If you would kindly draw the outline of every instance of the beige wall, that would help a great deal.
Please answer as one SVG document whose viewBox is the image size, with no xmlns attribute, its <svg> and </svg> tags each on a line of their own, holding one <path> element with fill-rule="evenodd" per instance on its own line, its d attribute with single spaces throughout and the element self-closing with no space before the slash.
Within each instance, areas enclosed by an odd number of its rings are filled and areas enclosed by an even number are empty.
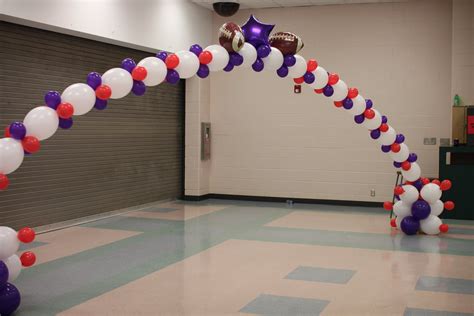
<svg viewBox="0 0 474 316">
<path fill-rule="evenodd" d="M 254 73 L 248 70 L 239 69 L 229 73 L 213 73 L 210 80 L 210 116 L 213 126 L 212 159 L 208 175 L 211 193 L 347 200 L 380 201 L 390 198 L 395 180 L 395 170 L 390 159 L 369 136 L 367 130 L 355 124 L 345 111 L 335 108 L 329 100 L 304 86 L 302 95 L 292 94 L 292 80 L 278 78 L 274 73 Z M 398 3 L 304 7 L 252 10 L 261 21 L 277 24 L 274 31 L 291 31 L 303 37 L 306 46 L 301 53 L 305 58 L 314 58 L 329 71 L 338 73 L 349 85 L 357 87 L 363 96 L 372 98 L 376 107 L 389 118 L 389 122 L 407 137 L 406 142 L 418 156 L 423 175 L 435 177 L 438 171 L 438 146 L 423 146 L 423 137 L 450 137 L 452 5 L 451 1 L 411 1 Z M 241 11 L 231 19 L 240 24 L 244 22 L 251 12 Z M 227 20 L 214 17 L 214 31 Z M 371 188 L 376 189 L 376 196 L 372 198 L 369 194 Z"/>
</svg>

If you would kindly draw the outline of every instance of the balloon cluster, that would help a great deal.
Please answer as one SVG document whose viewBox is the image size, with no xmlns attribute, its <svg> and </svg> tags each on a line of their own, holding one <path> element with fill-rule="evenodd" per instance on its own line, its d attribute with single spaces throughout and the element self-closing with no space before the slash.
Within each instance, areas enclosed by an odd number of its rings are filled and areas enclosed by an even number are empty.
<svg viewBox="0 0 474 316">
<path fill-rule="evenodd" d="M 408 235 L 413 235 L 421 230 L 424 234 L 433 235 L 447 232 L 449 228 L 447 224 L 443 224 L 441 220 L 438 216 L 442 213 L 444 209 L 450 211 L 454 209 L 454 203 L 451 201 L 444 202 L 440 200 L 443 191 L 449 190 L 452 186 L 451 181 L 447 180 L 442 181 L 436 180 L 431 181 L 426 178 L 421 178 L 413 182 L 408 181 L 402 185 L 395 187 L 394 192 L 397 201 L 394 205 L 390 202 L 384 202 L 384 208 L 393 211 L 397 218 L 391 220 L 390 225 L 399 229 Z"/>
<path fill-rule="evenodd" d="M 20 274 L 22 267 L 30 267 L 35 263 L 36 257 L 34 253 L 29 251 L 25 252 L 19 257 L 16 254 L 19 248 L 20 242 L 29 243 L 33 241 L 35 237 L 35 233 L 33 229 L 29 228 L 24 228 L 17 232 L 9 227 L 4 226 L 0 226 L 0 315 L 10 315 L 19 307 L 21 299 L 20 293 L 16 287 L 11 282 L 15 280 Z"/>
</svg>

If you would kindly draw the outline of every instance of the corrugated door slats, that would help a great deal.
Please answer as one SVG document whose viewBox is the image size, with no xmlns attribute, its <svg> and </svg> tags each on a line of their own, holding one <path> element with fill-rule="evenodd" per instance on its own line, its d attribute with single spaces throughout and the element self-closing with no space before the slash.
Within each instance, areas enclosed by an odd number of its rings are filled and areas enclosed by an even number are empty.
<svg viewBox="0 0 474 316">
<path fill-rule="evenodd" d="M 53 137 L 42 142 L 40 152 L 26 157 L 21 167 L 9 176 L 11 184 L 7 191 L 0 192 L 0 226 L 5 225 L 17 228 L 23 226 L 38 226 L 124 208 L 163 199 L 179 197 L 183 191 L 184 83 L 176 85 L 164 83 L 156 87 L 149 87 L 145 95 L 138 98 L 132 94 L 120 100 L 110 100 L 108 108 L 103 111 L 93 110 L 84 116 L 74 117 L 74 126 L 69 130 L 58 130 Z M 34 107 L 43 104 L 43 94 L 49 90 L 63 91 L 68 85 L 78 82 L 84 82 L 88 72 L 95 71 L 102 73 L 113 67 L 119 67 L 122 59 L 132 57 L 137 61 L 152 54 L 127 48 L 4 22 L 0 22 L 0 129 L 1 134 L 5 126 L 13 121 L 22 120 L 27 112 Z"/>
</svg>

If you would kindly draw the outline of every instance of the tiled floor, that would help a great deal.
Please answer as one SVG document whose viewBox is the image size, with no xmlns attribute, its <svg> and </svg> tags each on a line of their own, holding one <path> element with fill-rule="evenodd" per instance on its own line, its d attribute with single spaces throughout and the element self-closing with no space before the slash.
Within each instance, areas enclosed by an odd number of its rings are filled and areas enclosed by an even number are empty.
<svg viewBox="0 0 474 316">
<path fill-rule="evenodd" d="M 38 265 L 24 271 L 16 283 L 22 293 L 22 305 L 16 315 L 246 315 L 251 314 L 284 315 L 472 315 L 474 311 L 474 223 L 463 221 L 451 221 L 452 234 L 437 236 L 405 236 L 389 228 L 387 213 L 381 209 L 319 205 L 295 205 L 291 208 L 279 203 L 229 202 L 211 200 L 204 202 L 170 202 L 154 205 L 142 210 L 59 231 L 39 235 L 33 248 L 38 258 Z"/>
</svg>

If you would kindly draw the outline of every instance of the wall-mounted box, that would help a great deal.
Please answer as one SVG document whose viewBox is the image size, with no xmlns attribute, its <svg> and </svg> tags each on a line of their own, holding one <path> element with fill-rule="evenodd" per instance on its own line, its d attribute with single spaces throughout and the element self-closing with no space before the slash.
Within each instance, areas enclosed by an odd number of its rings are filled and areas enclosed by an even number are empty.
<svg viewBox="0 0 474 316">
<path fill-rule="evenodd" d="M 202 122 L 201 125 L 201 160 L 208 160 L 210 159 L 211 149 L 211 123 L 207 122 Z"/>
</svg>

